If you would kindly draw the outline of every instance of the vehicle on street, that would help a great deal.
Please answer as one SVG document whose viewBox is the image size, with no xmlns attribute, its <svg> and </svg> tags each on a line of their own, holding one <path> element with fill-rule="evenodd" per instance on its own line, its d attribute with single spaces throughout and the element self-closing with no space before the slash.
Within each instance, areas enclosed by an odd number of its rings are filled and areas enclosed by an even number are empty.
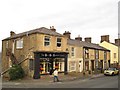
<svg viewBox="0 0 120 90">
<path fill-rule="evenodd" d="M 104 75 L 112 75 L 110 76 L 118 75 L 119 74 L 119 70 L 116 68 L 109 68 L 105 70 L 104 71 Z"/>
</svg>

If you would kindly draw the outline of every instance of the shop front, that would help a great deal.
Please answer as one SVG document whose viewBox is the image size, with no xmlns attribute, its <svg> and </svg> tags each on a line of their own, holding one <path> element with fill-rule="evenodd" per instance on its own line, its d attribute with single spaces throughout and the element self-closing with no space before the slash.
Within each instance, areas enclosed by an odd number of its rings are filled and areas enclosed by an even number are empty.
<svg viewBox="0 0 120 90">
<path fill-rule="evenodd" d="M 46 52 L 42 51 L 44 52 L 38 51 L 40 52 L 37 51 L 35 52 L 34 53 L 34 60 L 35 58 L 34 65 L 34 73 L 33 78 L 35 79 L 39 79 L 42 73 L 43 74 L 50 74 L 51 75 L 54 69 L 57 68 L 59 72 L 64 72 L 64 74 L 67 74 L 67 64 L 68 60 L 67 62 L 68 57 L 68 53 L 66 52 Z"/>
</svg>

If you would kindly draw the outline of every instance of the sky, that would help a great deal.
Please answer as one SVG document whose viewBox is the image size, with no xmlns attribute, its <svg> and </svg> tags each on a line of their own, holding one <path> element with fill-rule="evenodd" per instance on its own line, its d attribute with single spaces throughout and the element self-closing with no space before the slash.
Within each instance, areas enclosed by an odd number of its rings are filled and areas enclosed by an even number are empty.
<svg viewBox="0 0 120 90">
<path fill-rule="evenodd" d="M 50 26 L 54 26 L 55 27 L 57 32 L 62 34 L 66 31 L 70 31 L 71 33 L 71 38 L 73 39 L 79 35 L 83 38 L 83 42 L 85 37 L 91 37 L 93 43 L 100 43 L 101 35 L 110 35 L 110 41 L 114 43 L 114 39 L 118 38 L 118 1 L 120 0 L 0 0 L 0 47 L 1 47 L 0 50 L 1 52 L 2 44 L 2 40 L 10 36 L 10 31 L 14 31 L 16 34 L 38 28 L 43 27 L 50 28 Z"/>
</svg>

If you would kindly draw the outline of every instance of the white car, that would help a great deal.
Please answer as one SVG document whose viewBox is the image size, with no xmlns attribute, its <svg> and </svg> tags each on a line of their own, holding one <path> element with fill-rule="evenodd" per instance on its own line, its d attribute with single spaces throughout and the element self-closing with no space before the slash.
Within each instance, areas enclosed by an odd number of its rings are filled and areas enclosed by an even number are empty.
<svg viewBox="0 0 120 90">
<path fill-rule="evenodd" d="M 111 76 L 118 75 L 119 74 L 119 70 L 116 68 L 109 68 L 104 71 L 104 75 L 113 75 Z"/>
</svg>

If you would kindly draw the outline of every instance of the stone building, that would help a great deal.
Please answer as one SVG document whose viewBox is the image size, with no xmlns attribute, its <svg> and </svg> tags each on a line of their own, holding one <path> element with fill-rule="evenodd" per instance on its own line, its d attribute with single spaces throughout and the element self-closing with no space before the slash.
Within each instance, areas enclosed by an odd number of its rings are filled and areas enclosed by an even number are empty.
<svg viewBox="0 0 120 90">
<path fill-rule="evenodd" d="M 67 55 L 68 53 L 66 52 L 67 44 L 67 39 L 64 35 L 57 33 L 55 28 L 52 26 L 50 29 L 43 27 L 32 30 L 18 34 L 15 34 L 12 30 L 10 33 L 10 37 L 6 38 L 7 39 L 2 40 L 2 71 L 4 72 L 10 68 L 8 67 L 11 67 L 13 63 L 21 64 L 26 74 L 27 75 L 31 76 L 34 78 L 39 78 L 39 74 L 50 74 L 53 69 L 58 68 L 59 70 L 59 72 L 64 72 L 66 75 L 67 71 Z"/>
<path fill-rule="evenodd" d="M 98 69 L 99 68 L 105 69 L 110 66 L 110 50 L 107 49 L 103 47 L 98 45 L 98 44 L 91 43 L 91 37 L 87 37 L 83 39 L 86 41 L 82 41 L 82 37 L 79 36 L 74 39 L 71 39 L 70 36 L 71 33 L 70 32 L 66 32 L 63 34 L 67 36 L 65 37 L 68 37 L 68 39 L 67 43 L 69 55 L 68 56 L 68 71 L 70 72 L 74 71 L 77 72 L 90 71 L 94 71 Z"/>
</svg>

